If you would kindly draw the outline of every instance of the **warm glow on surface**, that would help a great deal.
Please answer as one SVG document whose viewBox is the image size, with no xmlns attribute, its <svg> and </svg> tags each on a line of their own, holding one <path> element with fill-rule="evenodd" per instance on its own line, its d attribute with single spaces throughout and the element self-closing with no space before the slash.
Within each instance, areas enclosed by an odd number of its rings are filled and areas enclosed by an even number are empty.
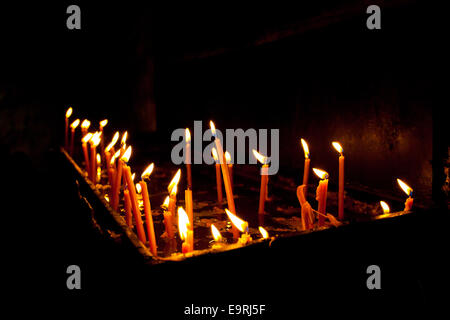
<svg viewBox="0 0 450 320">
<path fill-rule="evenodd" d="M 218 242 L 222 241 L 222 236 L 218 229 L 216 228 L 214 224 L 211 224 L 211 230 L 213 237 L 216 242 Z"/>
<path fill-rule="evenodd" d="M 322 170 L 315 168 L 313 168 L 314 173 L 321 179 L 328 179 L 328 173 Z"/>
<path fill-rule="evenodd" d="M 188 128 L 186 128 L 185 132 L 186 142 L 190 142 L 191 141 L 191 137 L 190 132 Z"/>
<path fill-rule="evenodd" d="M 92 133 L 88 133 L 82 138 L 82 142 L 85 143 L 86 143 L 92 138 L 93 134 Z"/>
<path fill-rule="evenodd" d="M 148 178 L 151 174 L 154 168 L 154 163 L 151 163 L 144 171 L 141 175 L 141 178 L 144 179 Z"/>
<path fill-rule="evenodd" d="M 225 159 L 227 164 L 231 164 L 231 156 L 229 152 L 227 150 L 225 153 Z"/>
<path fill-rule="evenodd" d="M 212 151 L 213 160 L 214 159 L 216 161 L 218 161 L 218 156 L 217 152 L 215 148 L 212 148 L 211 152 Z"/>
<path fill-rule="evenodd" d="M 171 193 L 172 189 L 177 185 L 180 179 L 181 175 L 181 169 L 178 169 L 178 170 L 169 184 L 168 189 L 169 193 Z"/>
<path fill-rule="evenodd" d="M 387 203 L 383 201 L 380 201 L 380 204 L 382 208 L 384 213 L 389 213 L 390 211 L 390 209 Z"/>
<path fill-rule="evenodd" d="M 85 129 L 87 130 L 90 126 L 90 121 L 86 119 L 81 123 L 81 128 Z"/>
<path fill-rule="evenodd" d="M 261 234 L 264 239 L 267 239 L 269 236 L 268 232 L 262 227 L 260 225 L 259 230 Z"/>
<path fill-rule="evenodd" d="M 184 240 L 187 238 L 187 232 L 190 225 L 188 216 L 184 209 L 180 206 L 179 208 L 178 206 L 178 225 L 180 237 L 183 241 Z"/>
<path fill-rule="evenodd" d="M 77 119 L 71 123 L 70 127 L 73 129 L 74 129 L 79 125 L 80 121 L 81 120 Z"/>
<path fill-rule="evenodd" d="M 132 149 L 131 146 L 131 144 L 126 150 L 122 157 L 121 156 L 121 160 L 126 161 L 124 162 L 128 162 L 131 156 Z M 119 154 L 120 156 L 120 151 Z"/>
<path fill-rule="evenodd" d="M 267 157 L 266 157 L 262 155 L 254 149 L 252 150 L 255 157 L 260 163 L 264 165 L 264 164 L 268 164 L 266 163 L 267 161 Z"/>
<path fill-rule="evenodd" d="M 307 142 L 302 138 L 301 137 L 301 142 L 303 150 L 304 150 L 305 157 L 307 160 L 310 156 L 309 148 Z"/>
<path fill-rule="evenodd" d="M 342 155 L 343 151 L 343 149 L 341 145 L 340 146 L 339 142 L 332 142 L 333 147 Z"/>
<path fill-rule="evenodd" d="M 141 183 L 137 183 L 135 184 L 136 190 L 136 191 L 139 195 L 141 193 L 142 189 L 141 185 L 139 184 Z"/>
<path fill-rule="evenodd" d="M 243 232 L 247 231 L 248 225 L 248 223 L 235 215 L 227 209 L 225 209 L 225 211 L 230 220 L 231 220 L 232 224 L 242 232 Z"/>
<path fill-rule="evenodd" d="M 212 134 L 215 135 L 216 133 L 216 129 L 214 124 L 213 121 L 210 121 L 210 126 Z"/>
<path fill-rule="evenodd" d="M 108 121 L 109 120 L 105 119 L 101 121 L 100 122 L 100 127 L 102 128 L 106 126 L 108 122 Z"/>
<path fill-rule="evenodd" d="M 119 132 L 117 131 L 114 135 L 111 142 L 110 143 L 105 149 L 106 152 L 109 152 L 112 148 L 117 143 L 119 136 Z"/>
<path fill-rule="evenodd" d="M 412 196 L 413 189 L 409 187 L 406 183 L 399 179 L 397 179 L 397 181 L 402 190 L 409 196 Z"/>
<path fill-rule="evenodd" d="M 65 117 L 68 118 L 72 115 L 73 110 L 72 107 L 69 107 L 66 112 L 66 113 Z"/>
<path fill-rule="evenodd" d="M 125 145 L 126 143 L 127 138 L 128 134 L 128 133 L 126 130 L 122 136 L 121 143 L 121 145 Z"/>
</svg>

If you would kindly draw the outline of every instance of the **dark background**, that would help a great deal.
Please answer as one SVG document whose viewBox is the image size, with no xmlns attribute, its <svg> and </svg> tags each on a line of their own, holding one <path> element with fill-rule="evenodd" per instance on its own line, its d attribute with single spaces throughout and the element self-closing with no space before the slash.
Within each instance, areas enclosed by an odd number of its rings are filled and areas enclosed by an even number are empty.
<svg viewBox="0 0 450 320">
<path fill-rule="evenodd" d="M 60 177 L 52 160 L 52 153 L 63 141 L 64 111 L 71 105 L 75 111 L 72 118 L 89 118 L 93 123 L 108 117 L 108 130 L 128 130 L 132 139 L 144 141 L 143 148 L 155 148 L 168 156 L 171 147 L 170 134 L 175 128 L 192 126 L 194 120 L 214 120 L 218 128 L 280 128 L 281 175 L 301 177 L 304 155 L 298 143 L 301 136 L 309 141 L 314 166 L 326 169 L 332 177 L 337 177 L 337 155 L 330 145 L 330 141 L 339 140 L 344 147 L 347 167 L 346 175 L 349 185 L 364 186 L 403 197 L 394 180 L 399 176 L 415 189 L 415 206 L 441 214 L 446 206 L 442 188 L 445 179 L 444 170 L 448 144 L 443 105 L 436 97 L 436 84 L 442 71 L 444 52 L 441 47 L 443 32 L 439 24 L 441 10 L 425 1 L 325 1 L 300 4 L 265 4 L 243 5 L 238 3 L 174 4 L 164 5 L 77 1 L 81 11 L 81 30 L 67 30 L 65 10 L 70 3 L 19 3 L 1 6 L 0 33 L 0 149 L 4 174 L 5 244 L 17 242 L 18 246 L 7 246 L 15 258 L 8 265 L 22 276 L 11 278 L 19 292 L 26 292 L 30 286 L 53 293 L 63 292 L 69 304 L 73 296 L 94 299 L 105 283 L 90 285 L 91 290 L 73 294 L 64 291 L 65 265 L 82 260 L 88 270 L 94 269 L 91 281 L 95 282 L 104 271 L 97 252 L 103 248 L 91 246 L 89 236 L 81 237 L 75 217 L 80 210 L 61 187 L 56 187 Z M 381 257 L 394 270 L 389 279 L 402 278 L 395 290 L 375 301 L 382 304 L 410 291 L 419 302 L 432 301 L 435 259 L 444 231 L 438 228 L 443 224 L 433 215 L 429 226 L 439 230 L 422 236 L 426 244 L 417 254 L 411 243 L 406 251 L 415 257 L 413 261 L 396 258 L 395 250 Z M 379 4 L 382 10 L 382 30 L 366 29 L 366 7 L 371 4 Z M 347 283 L 342 276 L 333 286 L 321 281 L 318 292 L 330 290 L 339 296 L 339 289 Z M 179 290 L 174 289 L 151 298 L 182 301 Z M 360 296 L 349 288 L 351 299 L 369 304 L 373 297 Z M 30 285 L 29 275 L 36 266 L 38 271 L 30 277 L 40 285 Z M 311 261 L 307 266 L 312 270 L 322 262 Z M 349 283 L 360 278 L 348 271 Z M 366 266 L 366 259 L 356 260 L 356 266 Z M 275 286 L 272 290 L 289 290 L 288 282 L 286 288 Z M 350 270 L 360 270 L 349 262 Z M 68 226 L 61 232 L 60 224 Z M 411 262 L 420 266 L 410 268 Z"/>
</svg>

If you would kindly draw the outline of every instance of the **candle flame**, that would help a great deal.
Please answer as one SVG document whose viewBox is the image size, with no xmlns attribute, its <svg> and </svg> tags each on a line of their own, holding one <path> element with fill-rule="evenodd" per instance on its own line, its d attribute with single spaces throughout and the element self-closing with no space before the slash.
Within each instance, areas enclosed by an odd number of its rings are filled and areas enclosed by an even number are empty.
<svg viewBox="0 0 450 320">
<path fill-rule="evenodd" d="M 211 151 L 212 153 L 213 158 L 216 162 L 218 161 L 218 157 L 217 150 L 214 148 L 213 147 Z"/>
<path fill-rule="evenodd" d="M 80 121 L 81 120 L 77 119 L 70 124 L 72 125 L 70 125 L 73 130 L 76 129 L 77 126 L 79 125 Z"/>
<path fill-rule="evenodd" d="M 108 195 L 105 195 L 104 197 L 107 202 L 109 202 L 109 198 Z"/>
<path fill-rule="evenodd" d="M 262 155 L 254 149 L 253 150 L 252 149 L 253 153 L 253 154 L 258 161 L 262 164 L 264 165 L 267 164 L 267 159 L 268 159 L 267 157 Z"/>
<path fill-rule="evenodd" d="M 301 142 L 303 150 L 304 150 L 305 157 L 307 160 L 310 156 L 309 148 L 307 142 L 302 138 L 301 137 Z"/>
<path fill-rule="evenodd" d="M 177 191 L 177 185 L 176 185 L 171 189 L 170 196 L 174 197 L 175 195 L 176 197 Z"/>
<path fill-rule="evenodd" d="M 107 125 L 108 121 L 109 120 L 105 119 L 101 121 L 100 120 L 100 124 L 99 122 L 101 128 L 105 127 Z"/>
<path fill-rule="evenodd" d="M 179 208 L 178 206 L 178 225 L 180 237 L 184 241 L 187 237 L 188 228 L 190 227 L 189 217 L 188 216 L 184 209 L 180 206 Z"/>
<path fill-rule="evenodd" d="M 122 146 L 126 144 L 127 136 L 128 136 L 128 132 L 126 130 L 122 136 L 121 143 Z"/>
<path fill-rule="evenodd" d="M 406 183 L 399 179 L 397 179 L 397 181 L 399 185 L 406 194 L 411 197 L 412 195 L 413 189 L 409 187 Z"/>
<path fill-rule="evenodd" d="M 111 157 L 110 164 L 113 165 L 114 165 L 115 159 L 119 157 L 120 155 L 120 150 L 119 150 Z"/>
<path fill-rule="evenodd" d="M 190 142 L 191 141 L 191 137 L 190 132 L 188 128 L 186 128 L 185 132 L 186 142 Z"/>
<path fill-rule="evenodd" d="M 101 140 L 101 132 L 95 132 L 90 140 L 90 141 L 94 146 L 95 147 L 99 145 Z"/>
<path fill-rule="evenodd" d="M 134 174 L 133 172 L 131 177 L 133 182 L 134 182 L 135 176 L 135 172 Z"/>
<path fill-rule="evenodd" d="M 125 152 L 121 158 L 124 162 L 128 162 L 130 158 L 132 150 L 131 145 L 129 146 L 128 147 Z M 120 156 L 120 151 L 119 154 Z"/>
<path fill-rule="evenodd" d="M 141 175 L 141 178 L 144 179 L 148 178 L 151 174 L 154 168 L 154 163 L 151 163 L 143 172 Z"/>
<path fill-rule="evenodd" d="M 231 164 L 231 156 L 229 152 L 227 150 L 225 153 L 225 159 L 227 164 Z"/>
<path fill-rule="evenodd" d="M 380 201 L 380 204 L 382 208 L 384 213 L 389 213 L 390 211 L 390 209 L 387 203 L 383 201 Z"/>
<path fill-rule="evenodd" d="M 90 121 L 86 119 L 81 123 L 81 128 L 85 129 L 87 130 L 90 126 Z"/>
<path fill-rule="evenodd" d="M 227 209 L 225 209 L 225 211 L 229 219 L 231 220 L 232 224 L 242 232 L 246 232 L 248 228 L 248 223 L 235 215 Z"/>
<path fill-rule="evenodd" d="M 162 205 L 160 206 L 165 210 L 167 210 L 169 205 L 170 199 L 170 197 L 168 196 L 166 196 L 165 200 L 164 200 Z"/>
<path fill-rule="evenodd" d="M 82 142 L 85 143 L 86 143 L 92 138 L 93 134 L 92 133 L 88 133 L 82 138 Z"/>
<path fill-rule="evenodd" d="M 216 134 L 216 129 L 214 124 L 213 121 L 210 121 L 210 126 L 212 134 L 213 135 L 215 136 Z"/>
<path fill-rule="evenodd" d="M 97 153 L 96 158 L 97 164 L 100 165 L 101 165 L 101 157 L 99 153 Z"/>
<path fill-rule="evenodd" d="M 259 226 L 259 230 L 263 238 L 263 239 L 267 239 L 269 236 L 268 232 L 261 226 Z"/>
<path fill-rule="evenodd" d="M 175 185 L 177 185 L 180 179 L 181 175 L 181 169 L 178 169 L 178 170 L 171 181 L 168 186 L 168 190 L 170 194 Z"/>
<path fill-rule="evenodd" d="M 106 152 L 109 152 L 114 146 L 118 140 L 119 136 L 119 132 L 117 131 L 114 135 L 110 143 L 105 149 Z"/>
<path fill-rule="evenodd" d="M 343 151 L 343 149 L 341 145 L 340 146 L 339 142 L 332 142 L 333 147 L 342 155 Z"/>
<path fill-rule="evenodd" d="M 72 107 L 69 107 L 66 112 L 66 113 L 65 117 L 68 118 L 72 115 L 73 110 Z"/>
<path fill-rule="evenodd" d="M 319 169 L 313 168 L 314 173 L 321 179 L 328 179 L 329 175 L 328 173 L 324 171 Z"/>
<path fill-rule="evenodd" d="M 136 183 L 136 185 L 135 183 L 136 191 L 139 195 L 141 193 L 142 189 L 142 188 L 140 184 L 141 183 Z"/>
<path fill-rule="evenodd" d="M 214 224 L 211 224 L 211 230 L 213 237 L 216 242 L 218 242 L 222 241 L 222 236 L 218 229 L 216 228 Z"/>
</svg>

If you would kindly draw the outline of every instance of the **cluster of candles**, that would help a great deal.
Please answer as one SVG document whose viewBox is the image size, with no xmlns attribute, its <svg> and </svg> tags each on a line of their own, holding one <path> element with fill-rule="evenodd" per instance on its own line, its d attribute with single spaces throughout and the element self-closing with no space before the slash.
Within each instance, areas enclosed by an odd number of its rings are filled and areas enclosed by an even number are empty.
<svg viewBox="0 0 450 320">
<path fill-rule="evenodd" d="M 86 172 L 88 177 L 95 185 L 101 180 L 102 164 L 108 175 L 109 192 L 105 197 L 113 210 L 118 211 L 120 202 L 122 198 L 126 224 L 133 228 L 133 218 L 138 238 L 142 243 L 146 244 L 153 255 L 157 257 L 157 246 L 147 183 L 154 168 L 153 162 L 141 173 L 141 179 L 136 185 L 128 162 L 131 156 L 132 148 L 126 144 L 128 135 L 126 131 L 122 135 L 119 150 L 114 150 L 120 135 L 117 131 L 109 144 L 105 148 L 103 129 L 108 123 L 106 119 L 99 122 L 99 130 L 93 133 L 88 132 L 91 123 L 87 120 L 80 122 L 79 118 L 68 124 L 74 109 L 68 108 L 65 117 L 65 149 L 73 156 L 75 130 L 80 125 L 82 136 L 81 141 Z M 315 213 L 318 217 L 318 227 L 324 226 L 326 218 L 334 225 L 339 225 L 344 218 L 344 162 L 343 149 L 337 141 L 331 144 L 339 153 L 338 215 L 336 219 L 332 214 L 326 213 L 326 205 L 329 176 L 327 172 L 316 168 L 311 169 L 321 179 L 316 190 L 317 210 L 313 210 L 307 199 L 307 191 L 310 166 L 310 154 L 308 145 L 305 140 L 301 138 L 301 143 L 305 156 L 303 183 L 297 189 L 297 195 L 301 208 L 301 218 L 303 230 L 314 229 Z M 192 193 L 191 154 L 191 138 L 189 129 L 186 129 L 185 137 L 186 145 L 185 161 L 187 176 L 187 187 L 185 191 L 185 208 L 176 205 L 178 186 L 181 176 L 180 168 L 168 185 L 168 195 L 162 204 L 165 229 L 163 236 L 173 240 L 175 236 L 175 225 L 178 226 L 179 235 L 182 241 L 182 253 L 187 253 L 194 250 L 194 219 Z M 216 163 L 217 201 L 221 208 L 223 200 L 222 185 L 224 186 L 227 203 L 226 213 L 232 224 L 233 238 L 240 244 L 246 244 L 252 241 L 247 222 L 239 218 L 236 213 L 233 192 L 233 166 L 229 153 L 223 150 L 221 140 L 217 137 L 214 123 L 210 121 L 211 134 L 215 137 L 215 146 L 212 150 L 212 155 Z M 268 170 L 269 158 L 261 154 L 257 150 L 253 150 L 254 157 L 262 164 L 260 192 L 258 214 L 265 214 L 265 203 L 268 199 L 268 187 L 269 179 Z M 413 202 L 412 189 L 401 180 L 397 179 L 400 186 L 409 197 L 405 203 L 405 211 L 411 210 Z M 211 223 L 211 232 L 215 242 L 213 248 L 224 244 L 222 236 L 217 228 Z M 263 239 L 269 238 L 269 233 L 260 225 L 259 230 Z M 380 203 L 385 214 L 389 213 L 389 206 L 382 200 Z M 140 211 L 141 205 L 144 209 L 145 223 L 145 230 Z M 178 215 L 177 224 L 173 223 Z M 69 126 L 71 131 L 69 144 Z M 138 193 L 142 198 L 138 199 Z"/>
</svg>

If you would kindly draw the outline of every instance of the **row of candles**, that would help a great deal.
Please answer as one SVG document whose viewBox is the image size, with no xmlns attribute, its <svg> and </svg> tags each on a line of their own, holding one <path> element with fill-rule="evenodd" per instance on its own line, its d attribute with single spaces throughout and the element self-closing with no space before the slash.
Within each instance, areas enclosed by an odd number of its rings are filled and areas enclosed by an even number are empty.
<svg viewBox="0 0 450 320">
<path fill-rule="evenodd" d="M 141 181 L 135 185 L 131 169 L 128 165 L 132 150 L 131 146 L 126 146 L 127 132 L 123 133 L 118 151 L 114 149 L 119 139 L 119 132 L 115 133 L 110 143 L 104 148 L 103 128 L 109 123 L 106 119 L 99 122 L 99 130 L 93 133 L 89 132 L 90 123 L 87 119 L 82 122 L 78 119 L 69 124 L 73 109 L 69 108 L 66 113 L 65 120 L 65 148 L 73 156 L 75 130 L 80 125 L 82 133 L 82 147 L 86 171 L 90 180 L 95 184 L 101 179 L 101 157 L 105 158 L 104 166 L 107 171 L 110 188 L 108 200 L 112 208 L 117 211 L 119 207 L 121 189 L 123 189 L 123 205 L 125 213 L 125 221 L 132 228 L 134 218 L 138 237 L 142 242 L 147 244 L 152 254 L 157 256 L 157 247 L 149 197 L 147 183 L 154 167 L 153 163 L 146 168 L 141 175 Z M 337 142 L 332 142 L 332 146 L 339 152 L 338 214 L 337 219 L 332 215 L 326 212 L 326 206 L 329 176 L 327 172 L 316 168 L 311 169 L 320 179 L 319 184 L 316 190 L 317 210 L 313 210 L 307 199 L 307 190 L 311 160 L 308 143 L 302 138 L 301 143 L 305 156 L 303 180 L 303 184 L 297 188 L 297 195 L 301 208 L 301 218 L 303 230 L 308 230 L 314 228 L 315 212 L 318 217 L 318 227 L 324 226 L 326 218 L 335 226 L 345 219 L 344 212 L 344 158 L 342 146 Z M 192 194 L 192 179 L 190 159 L 191 151 L 191 139 L 189 129 L 186 129 L 185 137 L 186 145 L 186 157 L 187 187 L 185 191 L 185 209 L 180 206 L 176 211 L 176 197 L 182 169 L 178 170 L 168 186 L 168 194 L 162 206 L 164 215 L 165 235 L 170 239 L 174 239 L 174 219 L 177 212 L 179 234 L 182 241 L 182 253 L 191 252 L 194 248 L 193 205 Z M 222 185 L 224 185 L 228 208 L 224 210 L 232 223 L 233 238 L 240 243 L 244 244 L 252 240 L 248 231 L 248 223 L 237 216 L 234 201 L 232 172 L 233 166 L 229 152 L 224 152 L 220 139 L 217 137 L 214 123 L 210 121 L 211 134 L 215 137 L 215 146 L 212 150 L 212 155 L 216 163 L 217 198 L 220 207 L 223 201 Z M 265 214 L 265 203 L 268 199 L 268 184 L 269 180 L 268 169 L 269 158 L 261 154 L 257 150 L 253 150 L 254 157 L 262 164 L 258 214 Z M 405 205 L 405 211 L 410 211 L 413 203 L 412 190 L 403 180 L 397 179 L 399 185 L 408 196 Z M 218 244 L 222 241 L 222 236 L 216 227 L 211 223 L 211 230 L 213 237 Z M 141 194 L 144 211 L 146 231 L 144 229 L 137 193 Z M 269 238 L 267 231 L 260 225 L 259 230 L 263 238 Z M 389 207 L 386 202 L 380 201 L 384 213 L 389 213 Z M 96 152 L 100 144 L 102 156 Z M 69 145 L 69 126 L 71 131 Z"/>
</svg>

